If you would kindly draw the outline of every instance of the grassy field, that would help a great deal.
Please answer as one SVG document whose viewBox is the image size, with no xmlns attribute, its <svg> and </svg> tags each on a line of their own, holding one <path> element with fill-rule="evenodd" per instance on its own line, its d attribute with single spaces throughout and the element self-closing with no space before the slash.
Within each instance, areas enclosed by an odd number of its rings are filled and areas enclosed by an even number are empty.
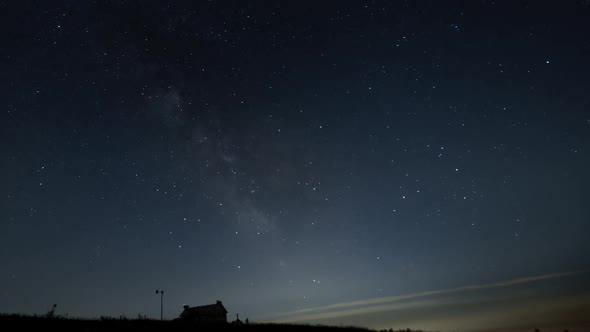
<svg viewBox="0 0 590 332">
<path fill-rule="evenodd" d="M 147 332 L 166 331 L 170 332 L 199 331 L 221 331 L 258 332 L 283 331 L 292 332 L 297 331 L 320 332 L 367 332 L 372 330 L 355 327 L 339 327 L 316 325 L 274 324 L 263 324 L 253 323 L 242 325 L 227 324 L 212 326 L 201 326 L 179 321 L 164 321 L 145 319 L 110 318 L 106 317 L 99 319 L 79 319 L 59 317 L 48 318 L 48 317 L 0 314 L 0 329 L 6 331 L 12 330 L 41 332 L 46 331 L 57 331 L 61 332 L 72 331 L 97 332 L 138 331 Z M 409 330 L 396 331 L 397 332 L 413 332 Z"/>
</svg>

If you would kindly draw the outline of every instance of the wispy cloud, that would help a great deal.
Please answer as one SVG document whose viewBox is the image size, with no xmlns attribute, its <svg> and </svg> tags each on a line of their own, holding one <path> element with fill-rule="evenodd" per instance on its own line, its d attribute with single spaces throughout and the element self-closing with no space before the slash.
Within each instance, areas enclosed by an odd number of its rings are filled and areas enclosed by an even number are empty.
<svg viewBox="0 0 590 332">
<path fill-rule="evenodd" d="M 419 301 L 399 303 L 398 302 L 416 299 L 423 297 L 446 295 L 462 292 L 507 287 L 539 281 L 559 278 L 574 275 L 582 272 L 564 272 L 562 273 L 556 273 L 518 278 L 494 283 L 468 285 L 454 288 L 429 291 L 393 296 L 383 297 L 354 301 L 337 303 L 329 305 L 303 309 L 292 311 L 277 315 L 277 321 L 305 321 L 334 318 L 371 313 L 410 308 L 420 306 L 431 305 L 433 301 Z"/>
<path fill-rule="evenodd" d="M 312 321 L 351 316 L 369 314 L 379 312 L 392 311 L 404 309 L 420 308 L 439 305 L 441 301 L 435 300 L 424 300 L 420 301 L 414 301 L 410 303 L 405 302 L 403 303 L 389 303 L 357 308 L 339 309 L 341 310 L 333 311 L 314 313 L 307 313 L 305 314 L 292 316 L 287 319 L 278 319 L 275 321 L 301 322 Z"/>
</svg>

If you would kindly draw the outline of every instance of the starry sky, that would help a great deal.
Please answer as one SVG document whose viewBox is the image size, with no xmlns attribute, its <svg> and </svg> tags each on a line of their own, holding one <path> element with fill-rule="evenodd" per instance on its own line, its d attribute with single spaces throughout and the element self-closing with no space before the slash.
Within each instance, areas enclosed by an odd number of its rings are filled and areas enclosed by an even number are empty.
<svg viewBox="0 0 590 332">
<path fill-rule="evenodd" d="M 155 289 L 164 289 L 164 318 L 177 318 L 183 304 L 200 305 L 222 300 L 233 320 L 236 313 L 251 320 L 364 326 L 372 328 L 406 327 L 448 331 L 484 330 L 507 331 L 520 326 L 573 327 L 589 323 L 582 313 L 590 310 L 590 203 L 590 81 L 590 1 L 551 1 L 148 1 L 0 1 L 0 127 L 2 159 L 0 166 L 0 312 L 42 314 L 55 302 L 58 314 L 82 317 L 144 315 L 159 318 L 160 298 Z"/>
</svg>

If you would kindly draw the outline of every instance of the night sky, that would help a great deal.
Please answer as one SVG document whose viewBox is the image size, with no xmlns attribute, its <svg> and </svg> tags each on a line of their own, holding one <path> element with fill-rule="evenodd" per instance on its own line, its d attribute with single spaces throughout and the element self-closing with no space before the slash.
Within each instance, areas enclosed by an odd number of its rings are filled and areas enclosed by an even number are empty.
<svg viewBox="0 0 590 332">
<path fill-rule="evenodd" d="M 241 319 L 365 326 L 372 328 L 420 328 L 443 331 L 522 327 L 582 327 L 590 305 L 590 1 L 146 1 L 0 1 L 0 125 L 2 160 L 0 164 L 0 311 L 42 315 L 56 302 L 58 314 L 89 318 L 103 315 L 160 318 L 160 298 L 155 289 L 164 289 L 164 318 L 177 318 L 183 304 L 202 305 L 222 300 L 232 320 L 238 312 Z"/>
</svg>

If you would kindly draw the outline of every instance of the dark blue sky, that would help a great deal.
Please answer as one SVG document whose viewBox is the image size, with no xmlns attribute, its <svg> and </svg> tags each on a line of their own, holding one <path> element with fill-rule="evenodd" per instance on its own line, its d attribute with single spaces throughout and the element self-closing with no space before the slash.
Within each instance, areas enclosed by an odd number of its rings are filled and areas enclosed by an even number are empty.
<svg viewBox="0 0 590 332">
<path fill-rule="evenodd" d="M 160 314 L 156 289 L 165 289 L 165 317 L 176 318 L 184 304 L 197 305 L 222 300 L 232 316 L 237 312 L 250 319 L 439 329 L 511 327 L 517 324 L 578 324 L 581 316 L 562 316 L 589 306 L 589 222 L 590 74 L 590 2 L 541 3 L 537 1 L 331 1 L 322 2 L 162 1 L 0 2 L 0 106 L 1 145 L 0 312 L 44 313 L 51 304 L 72 316 Z"/>
</svg>

